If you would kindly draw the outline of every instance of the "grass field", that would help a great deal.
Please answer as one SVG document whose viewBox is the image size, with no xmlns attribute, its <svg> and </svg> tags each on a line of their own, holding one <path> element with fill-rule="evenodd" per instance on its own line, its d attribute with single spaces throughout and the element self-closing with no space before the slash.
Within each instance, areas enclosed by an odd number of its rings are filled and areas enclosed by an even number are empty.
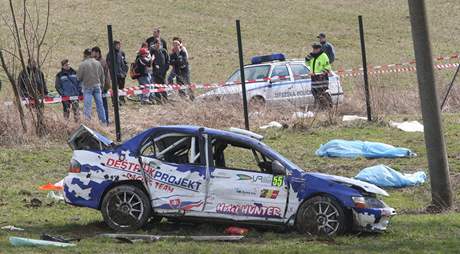
<svg viewBox="0 0 460 254">
<path fill-rule="evenodd" d="M 75 0 L 71 1 L 52 1 L 52 17 L 48 45 L 58 42 L 44 67 L 51 91 L 61 58 L 69 58 L 75 67 L 80 62 L 82 49 L 98 45 L 107 51 L 106 24 L 113 24 L 116 39 L 121 40 L 130 61 L 143 40 L 150 35 L 153 26 L 161 26 L 164 39 L 170 41 L 173 36 L 181 36 L 191 56 L 192 82 L 212 82 L 224 80 L 238 66 L 235 19 L 241 19 L 246 63 L 252 55 L 283 52 L 290 58 L 303 58 L 319 31 L 325 32 L 336 47 L 338 58 L 333 68 L 359 66 L 361 58 L 357 25 L 357 15 L 364 15 L 369 65 L 405 62 L 413 58 L 413 53 L 407 1 L 339 0 L 238 1 L 211 0 L 195 1 Z M 458 210 L 460 194 L 460 114 L 443 114 L 445 135 L 456 207 L 452 211 L 441 214 L 428 214 L 425 209 L 431 202 L 429 182 L 419 187 L 391 190 L 386 202 L 400 213 L 393 220 L 388 232 L 380 235 L 347 235 L 333 239 L 311 238 L 291 232 L 280 232 L 262 229 L 252 229 L 247 239 L 240 243 L 207 243 L 168 241 L 131 245 L 94 237 L 97 233 L 110 232 L 98 211 L 72 207 L 46 199 L 46 193 L 36 190 L 39 185 L 60 180 L 66 174 L 71 151 L 65 144 L 65 135 L 52 133 L 53 140 L 23 139 L 31 143 L 0 147 L 0 226 L 11 225 L 26 228 L 25 232 L 9 232 L 0 230 L 0 253 L 257 253 L 382 253 L 458 253 L 460 246 L 460 215 Z M 372 123 L 328 124 L 320 123 L 311 128 L 282 130 L 265 132 L 265 142 L 308 171 L 316 171 L 353 177 L 361 168 L 382 163 L 405 172 L 420 170 L 427 172 L 427 161 L 423 133 L 405 133 L 387 126 L 387 120 L 419 120 L 416 80 L 414 72 L 370 77 L 373 88 L 386 87 L 389 92 L 385 93 L 378 89 L 373 90 L 377 115 L 385 121 Z M 159 124 L 206 124 L 212 127 L 224 128 L 242 125 L 238 109 L 221 106 L 206 111 L 194 104 L 143 107 L 131 104 L 121 111 L 124 138 L 148 126 Z M 383 142 L 412 149 L 419 156 L 409 159 L 385 159 L 373 160 L 325 159 L 314 156 L 315 149 L 332 138 L 357 139 Z M 457 0 L 426 0 L 434 55 L 447 55 L 458 52 L 457 46 L 460 39 L 460 21 L 457 17 L 460 7 Z M 39 238 L 41 233 L 83 238 L 77 247 L 66 249 L 44 248 L 14 248 L 8 242 L 9 235 Z M 222 234 L 224 227 L 205 224 L 198 225 L 162 223 L 142 233 L 163 234 Z M 357 93 L 348 93 L 348 100 L 356 104 L 348 113 L 363 114 L 362 102 L 357 101 Z M 443 87 L 452 75 L 452 71 L 436 71 L 438 87 Z M 345 79 L 343 81 L 346 92 L 362 86 L 361 78 Z M 0 47 L 9 47 L 11 40 L 5 27 L 0 25 Z M 5 82 L 0 94 L 0 103 L 10 99 L 11 91 Z M 254 131 L 261 124 L 275 119 L 251 116 Z M 67 132 L 73 125 L 64 123 L 54 128 L 56 132 Z M 37 198 L 42 201 L 41 207 L 30 207 L 30 200 Z M 6 15 L 7 0 L 0 0 L 0 10 Z M 270 116 L 288 119 L 292 112 Z M 9 117 L 15 108 L 0 108 Z M 46 108 L 53 112 L 60 111 L 60 104 Z M 97 127 L 101 131 L 114 132 L 113 126 L 107 128 Z M 10 123 L 18 120 L 11 116 Z M 1 70 L 0 79 L 5 79 Z"/>
</svg>

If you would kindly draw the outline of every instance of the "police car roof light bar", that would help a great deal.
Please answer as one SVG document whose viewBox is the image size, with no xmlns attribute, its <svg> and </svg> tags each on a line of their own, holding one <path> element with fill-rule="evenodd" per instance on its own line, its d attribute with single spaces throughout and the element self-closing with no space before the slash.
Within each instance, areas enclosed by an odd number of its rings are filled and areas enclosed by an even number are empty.
<svg viewBox="0 0 460 254">
<path fill-rule="evenodd" d="M 254 64 L 258 64 L 266 62 L 276 61 L 285 61 L 286 58 L 284 54 L 280 53 L 274 53 L 270 55 L 256 56 L 252 57 L 251 59 L 251 63 Z"/>
</svg>

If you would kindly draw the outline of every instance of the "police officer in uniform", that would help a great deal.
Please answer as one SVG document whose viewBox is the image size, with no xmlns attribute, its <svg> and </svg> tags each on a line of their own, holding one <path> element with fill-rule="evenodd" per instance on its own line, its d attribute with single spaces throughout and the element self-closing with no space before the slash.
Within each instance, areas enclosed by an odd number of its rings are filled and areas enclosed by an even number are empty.
<svg viewBox="0 0 460 254">
<path fill-rule="evenodd" d="M 312 46 L 312 52 L 305 58 L 307 66 L 310 68 L 311 86 L 312 93 L 314 97 L 315 101 L 315 107 L 319 106 L 321 109 L 328 108 L 332 107 L 332 100 L 330 95 L 325 91 L 328 89 L 329 81 L 328 77 L 331 71 L 331 67 L 328 56 L 322 49 L 322 45 L 318 43 L 314 43 Z"/>
</svg>

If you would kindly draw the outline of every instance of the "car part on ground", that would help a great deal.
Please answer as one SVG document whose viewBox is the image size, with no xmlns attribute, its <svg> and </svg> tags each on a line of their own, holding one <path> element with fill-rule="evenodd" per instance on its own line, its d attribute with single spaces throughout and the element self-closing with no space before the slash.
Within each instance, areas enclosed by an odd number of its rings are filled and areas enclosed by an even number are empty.
<svg viewBox="0 0 460 254">
<path fill-rule="evenodd" d="M 234 236 L 236 235 L 228 236 L 221 236 L 217 235 L 213 236 L 199 235 L 194 236 L 194 235 L 189 236 L 171 235 L 153 235 L 131 234 L 101 234 L 100 237 L 118 239 L 126 239 L 130 241 L 135 241 L 137 240 L 149 242 L 153 242 L 161 240 L 165 240 L 169 239 L 189 241 L 239 241 L 245 238 L 243 236 Z M 130 242 L 133 243 L 135 242 Z"/>
<path fill-rule="evenodd" d="M 64 247 L 71 247 L 76 246 L 76 244 L 70 243 L 65 243 L 53 241 L 49 241 L 43 240 L 34 239 L 18 237 L 10 237 L 9 239 L 10 243 L 14 246 L 20 247 L 27 246 L 45 246 Z"/>
</svg>

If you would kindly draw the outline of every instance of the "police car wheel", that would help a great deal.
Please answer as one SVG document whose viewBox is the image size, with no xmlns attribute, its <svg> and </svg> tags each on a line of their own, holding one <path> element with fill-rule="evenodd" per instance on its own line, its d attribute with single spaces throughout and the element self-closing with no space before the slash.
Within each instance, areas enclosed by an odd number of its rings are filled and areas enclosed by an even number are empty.
<svg viewBox="0 0 460 254">
<path fill-rule="evenodd" d="M 343 234 L 347 231 L 348 223 L 349 218 L 340 204 L 332 198 L 325 196 L 316 196 L 302 203 L 299 209 L 296 218 L 296 226 L 299 232 L 314 235 L 326 235 L 331 236 Z"/>
<path fill-rule="evenodd" d="M 255 96 L 251 98 L 249 102 L 250 106 L 257 106 L 255 107 L 260 106 L 264 106 L 265 104 L 265 99 L 263 97 L 259 96 Z"/>
<path fill-rule="evenodd" d="M 151 208 L 148 196 L 146 194 L 143 190 L 133 185 L 121 185 L 115 187 L 106 193 L 102 202 L 101 211 L 104 220 L 109 227 L 117 231 L 132 231 L 140 228 L 145 225 L 151 214 Z"/>
</svg>

